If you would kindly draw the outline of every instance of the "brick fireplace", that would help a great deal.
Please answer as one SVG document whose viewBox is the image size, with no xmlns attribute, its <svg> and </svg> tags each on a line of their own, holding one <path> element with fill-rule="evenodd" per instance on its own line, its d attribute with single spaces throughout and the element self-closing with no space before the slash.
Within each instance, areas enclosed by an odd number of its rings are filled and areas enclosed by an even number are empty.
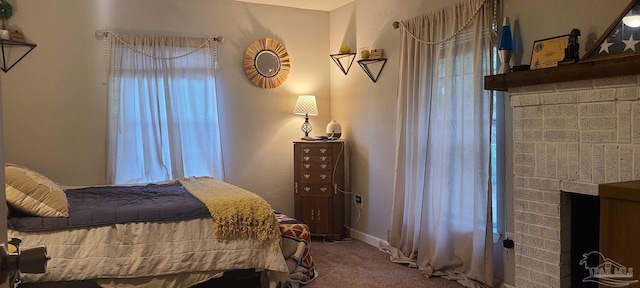
<svg viewBox="0 0 640 288">
<path fill-rule="evenodd" d="M 516 279 L 516 287 L 570 287 L 570 206 L 566 197 L 561 196 L 561 191 L 591 195 L 598 195 L 598 184 L 640 179 L 640 74 L 562 82 L 508 87 L 513 116 L 513 182 Z"/>
</svg>

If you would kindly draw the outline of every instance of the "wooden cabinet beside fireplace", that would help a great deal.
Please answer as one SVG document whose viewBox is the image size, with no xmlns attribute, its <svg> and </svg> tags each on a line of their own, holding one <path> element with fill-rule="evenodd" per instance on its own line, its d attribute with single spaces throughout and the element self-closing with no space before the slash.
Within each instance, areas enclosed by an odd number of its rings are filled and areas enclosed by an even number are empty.
<svg viewBox="0 0 640 288">
<path fill-rule="evenodd" d="M 345 220 L 344 194 L 345 188 L 345 143 L 342 139 L 335 141 L 294 141 L 294 195 L 295 217 L 309 226 L 312 235 L 339 238 L 345 236 Z"/>
<path fill-rule="evenodd" d="M 600 206 L 600 251 L 608 263 L 601 263 L 605 273 L 616 273 L 615 278 L 624 282 L 631 281 L 627 287 L 640 287 L 640 283 L 634 280 L 640 279 L 640 246 L 638 245 L 640 237 L 640 181 L 630 181 L 628 182 L 608 183 L 599 185 Z M 601 283 L 599 287 L 611 287 Z"/>
</svg>

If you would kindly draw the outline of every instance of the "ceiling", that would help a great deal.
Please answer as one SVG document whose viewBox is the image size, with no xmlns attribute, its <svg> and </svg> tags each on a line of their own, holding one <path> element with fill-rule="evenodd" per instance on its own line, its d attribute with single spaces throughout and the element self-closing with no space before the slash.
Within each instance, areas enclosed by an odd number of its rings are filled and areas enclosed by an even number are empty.
<svg viewBox="0 0 640 288">
<path fill-rule="evenodd" d="M 313 10 L 326 11 L 331 11 L 335 9 L 343 6 L 355 0 L 236 0 L 234 1 L 271 5 L 289 7 Z"/>
</svg>

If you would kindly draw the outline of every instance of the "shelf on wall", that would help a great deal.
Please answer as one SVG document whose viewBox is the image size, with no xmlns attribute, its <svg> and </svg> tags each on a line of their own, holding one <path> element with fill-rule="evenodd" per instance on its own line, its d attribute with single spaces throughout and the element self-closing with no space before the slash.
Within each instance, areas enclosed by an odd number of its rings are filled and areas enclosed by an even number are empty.
<svg viewBox="0 0 640 288">
<path fill-rule="evenodd" d="M 332 59 L 344 74 L 347 75 L 355 58 L 356 54 L 357 53 L 342 53 L 340 54 L 330 54 L 331 59 Z"/>
<path fill-rule="evenodd" d="M 385 58 L 381 58 L 377 59 L 364 59 L 358 60 L 358 64 L 361 66 L 364 71 L 374 83 L 377 82 L 378 79 L 386 63 L 387 59 Z"/>
<path fill-rule="evenodd" d="M 0 39 L 0 47 L 2 54 L 2 61 L 0 64 L 0 69 L 6 73 L 12 68 L 28 54 L 38 45 L 32 43 L 24 42 L 2 39 Z"/>
<path fill-rule="evenodd" d="M 484 90 L 491 90 L 506 91 L 510 88 L 524 86 L 593 79 L 609 77 L 622 76 L 640 74 L 640 54 L 629 55 L 629 56 L 593 61 L 582 61 L 572 64 L 562 65 L 557 67 L 511 72 L 503 74 L 484 76 Z"/>
</svg>

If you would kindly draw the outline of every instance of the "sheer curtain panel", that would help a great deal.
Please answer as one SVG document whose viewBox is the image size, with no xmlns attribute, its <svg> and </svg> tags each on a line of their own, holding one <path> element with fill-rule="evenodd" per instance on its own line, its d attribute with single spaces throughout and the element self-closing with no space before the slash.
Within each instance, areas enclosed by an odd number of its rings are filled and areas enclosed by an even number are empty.
<svg viewBox="0 0 640 288">
<path fill-rule="evenodd" d="M 109 60 L 108 81 L 109 112 L 107 178 L 113 183 L 145 183 L 192 176 L 212 176 L 220 179 L 224 178 L 217 103 L 215 69 L 217 44 L 213 38 L 196 38 L 172 36 L 121 34 L 107 32 L 106 56 Z"/>
<path fill-rule="evenodd" d="M 495 0 L 468 0 L 427 15 L 415 17 L 401 22 L 400 74 L 399 79 L 395 185 L 390 228 L 388 238 L 390 246 L 384 247 L 391 255 L 392 261 L 404 263 L 417 267 L 427 276 L 442 276 L 455 280 L 468 287 L 492 285 L 492 243 L 490 169 L 491 94 L 483 89 L 483 79 L 490 71 Z"/>
</svg>

